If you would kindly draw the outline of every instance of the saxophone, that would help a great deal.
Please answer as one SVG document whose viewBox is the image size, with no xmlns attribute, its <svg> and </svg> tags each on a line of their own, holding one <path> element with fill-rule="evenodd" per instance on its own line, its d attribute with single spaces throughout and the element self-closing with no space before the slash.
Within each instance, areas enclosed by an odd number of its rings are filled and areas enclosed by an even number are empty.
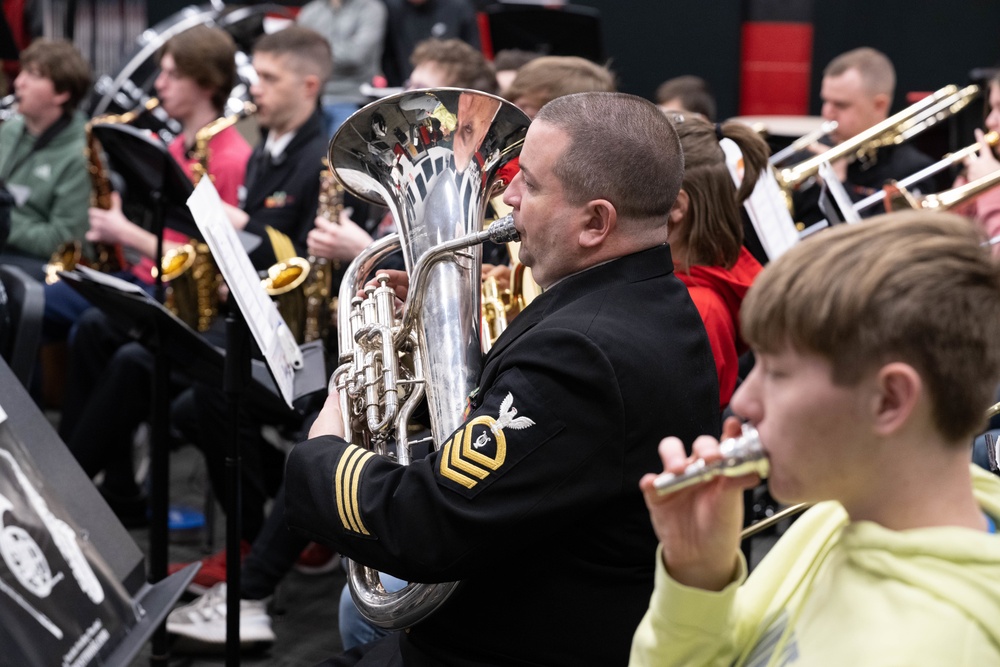
<svg viewBox="0 0 1000 667">
<path fill-rule="evenodd" d="M 276 303 L 281 314 L 296 341 L 301 344 L 317 340 L 326 340 L 335 317 L 337 299 L 335 295 L 331 302 L 332 272 L 340 269 L 339 262 L 311 255 L 306 259 L 279 252 L 275 244 L 275 253 L 278 261 L 268 269 L 268 276 L 262 280 L 262 286 Z M 320 181 L 317 215 L 337 223 L 343 207 L 344 189 L 329 168 L 328 159 L 324 158 Z M 275 237 L 281 233 L 274 231 Z"/>
<path fill-rule="evenodd" d="M 336 316 L 336 296 L 331 303 L 332 279 L 332 270 L 337 272 L 341 268 L 338 260 L 331 261 L 327 259 L 310 255 L 308 261 L 312 270 L 311 275 L 304 287 L 306 299 L 306 317 L 304 329 L 304 342 L 320 339 L 325 341 Z M 344 188 L 329 169 L 328 159 L 324 158 L 324 167 L 320 179 L 320 190 L 318 215 L 337 224 L 344 207 Z"/>
<path fill-rule="evenodd" d="M 208 244 L 191 238 L 188 243 L 183 244 L 164 253 L 161 263 L 163 282 L 167 284 L 166 307 L 180 319 L 199 332 L 207 331 L 218 312 L 219 291 L 223 278 L 211 257 Z M 236 124 L 239 120 L 256 112 L 256 105 L 244 100 L 242 109 L 237 113 L 219 118 L 207 124 L 196 133 L 193 152 L 195 161 L 191 168 L 193 184 L 197 185 L 203 177 L 214 178 L 207 172 L 210 153 L 209 142 L 219 133 Z"/>
<path fill-rule="evenodd" d="M 86 145 L 84 149 L 92 185 L 90 207 L 107 210 L 111 209 L 111 194 L 113 190 L 102 155 L 102 147 L 93 132 L 94 126 L 101 124 L 131 124 L 143 114 L 157 107 L 160 102 L 155 98 L 150 98 L 137 108 L 123 114 L 106 114 L 92 118 L 85 126 Z M 54 251 L 44 269 L 46 283 L 52 284 L 59 280 L 58 271 L 70 271 L 83 260 L 82 243 L 78 240 L 64 242 Z M 90 267 L 103 272 L 110 273 L 123 270 L 126 266 L 122 248 L 119 244 L 94 243 L 95 259 L 90 263 Z"/>
</svg>

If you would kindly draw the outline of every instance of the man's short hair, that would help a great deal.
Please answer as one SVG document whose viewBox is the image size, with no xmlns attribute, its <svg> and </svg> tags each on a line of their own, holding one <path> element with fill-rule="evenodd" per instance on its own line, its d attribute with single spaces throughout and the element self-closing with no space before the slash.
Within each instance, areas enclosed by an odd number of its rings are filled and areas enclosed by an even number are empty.
<svg viewBox="0 0 1000 667">
<path fill-rule="evenodd" d="M 543 56 L 530 61 L 519 69 L 516 77 L 504 94 L 508 100 L 514 101 L 522 97 L 531 97 L 537 100 L 539 106 L 559 97 L 575 93 L 588 92 L 615 92 L 616 86 L 614 74 L 606 68 L 580 57 L 572 56 Z"/>
<path fill-rule="evenodd" d="M 569 144 L 554 168 L 569 201 L 576 204 L 599 198 L 609 200 L 624 219 L 648 221 L 643 226 L 664 225 L 681 186 L 684 161 L 678 136 L 671 123 L 657 107 L 647 100 L 623 93 L 596 92 L 560 96 L 542 107 L 535 120 L 552 125 L 569 135 Z"/>
<path fill-rule="evenodd" d="M 869 47 L 860 47 L 837 56 L 828 64 L 823 73 L 823 77 L 837 77 L 852 69 L 857 70 L 860 74 L 865 87 L 872 95 L 885 94 L 891 99 L 894 94 L 896 79 L 895 70 L 891 61 L 884 53 Z"/>
<path fill-rule="evenodd" d="M 497 93 L 495 70 L 481 52 L 460 39 L 443 39 L 432 38 L 419 42 L 410 57 L 411 64 L 415 67 L 427 63 L 433 63 L 443 69 L 449 80 L 449 86 L 454 87 L 472 89 L 493 94 Z"/>
<path fill-rule="evenodd" d="M 292 25 L 276 32 L 263 35 L 254 43 L 253 53 L 265 53 L 277 55 L 286 55 L 291 57 L 291 67 L 301 74 L 318 76 L 320 86 L 317 91 L 321 91 L 323 86 L 332 75 L 333 67 L 333 58 L 331 48 L 326 38 L 314 30 L 297 25 Z"/>
<path fill-rule="evenodd" d="M 169 54 L 173 59 L 178 72 L 185 77 L 192 79 L 197 85 L 203 89 L 212 91 L 211 103 L 219 111 L 223 111 L 236 82 L 236 69 L 235 58 L 237 49 L 233 38 L 222 29 L 198 25 L 175 35 L 166 41 L 159 51 L 158 60 Z"/>
<path fill-rule="evenodd" d="M 723 266 L 730 269 L 737 261 L 744 238 L 741 204 L 753 191 L 760 173 L 768 168 L 769 147 L 756 131 L 744 123 L 737 121 L 728 121 L 718 126 L 700 116 L 666 111 L 666 116 L 672 121 L 680 139 L 684 157 L 684 169 L 683 188 L 689 199 L 687 223 L 683 228 L 683 242 L 688 249 L 688 265 Z M 743 154 L 744 175 L 739 190 L 735 185 L 726 162 L 726 156 L 720 144 L 720 134 L 734 142 Z"/>
<path fill-rule="evenodd" d="M 859 225 L 844 225 L 804 241 L 770 264 L 758 277 L 741 306 L 742 335 L 758 351 L 777 353 L 787 349 L 818 355 L 831 363 L 834 383 L 850 387 L 867 374 L 894 360 L 907 363 L 917 370 L 927 388 L 934 423 L 947 440 L 968 442 L 982 427 L 1000 375 L 1000 336 L 996 335 L 1000 305 L 1000 266 L 993 261 L 973 223 L 953 214 L 906 211 L 872 218 Z"/>
<path fill-rule="evenodd" d="M 68 93 L 69 97 L 62 107 L 65 113 L 73 112 L 89 90 L 91 83 L 91 71 L 88 64 L 73 44 L 65 40 L 52 40 L 45 38 L 38 38 L 19 55 L 22 69 L 36 68 L 39 74 L 51 80 L 56 93 Z"/>
<path fill-rule="evenodd" d="M 655 97 L 657 104 L 663 104 L 675 100 L 679 100 L 682 107 L 686 110 L 700 114 L 709 120 L 714 121 L 716 116 L 716 102 L 708 84 L 704 79 L 691 75 L 686 75 L 670 79 L 662 83 L 657 89 Z"/>
</svg>

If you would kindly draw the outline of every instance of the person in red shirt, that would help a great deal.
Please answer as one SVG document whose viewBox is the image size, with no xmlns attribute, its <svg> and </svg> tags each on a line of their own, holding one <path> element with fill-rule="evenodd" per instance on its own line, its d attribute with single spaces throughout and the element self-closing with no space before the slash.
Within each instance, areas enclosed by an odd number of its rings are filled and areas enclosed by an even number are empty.
<svg viewBox="0 0 1000 667">
<path fill-rule="evenodd" d="M 719 375 L 720 407 L 727 406 L 737 384 L 739 355 L 748 350 L 740 335 L 738 314 L 742 301 L 761 266 L 743 245 L 743 225 L 741 205 L 754 189 L 758 176 L 768 165 L 768 146 L 750 127 L 738 122 L 714 124 L 697 115 L 666 112 L 678 131 L 685 157 L 685 171 L 682 188 L 670 214 L 669 241 L 676 275 L 686 285 L 706 327 Z M 732 141 L 743 152 L 743 182 L 737 188 L 727 166 L 721 141 Z"/>
</svg>

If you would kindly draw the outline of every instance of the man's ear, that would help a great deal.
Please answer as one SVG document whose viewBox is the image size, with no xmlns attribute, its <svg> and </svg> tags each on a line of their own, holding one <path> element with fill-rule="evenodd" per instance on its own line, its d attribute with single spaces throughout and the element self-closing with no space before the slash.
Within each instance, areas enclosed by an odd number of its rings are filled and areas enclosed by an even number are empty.
<svg viewBox="0 0 1000 667">
<path fill-rule="evenodd" d="M 681 222 L 687 214 L 690 204 L 690 198 L 687 192 L 682 187 L 679 191 L 676 199 L 669 213 L 669 220 L 671 224 L 676 224 Z"/>
<path fill-rule="evenodd" d="M 303 77 L 303 82 L 306 88 L 307 93 L 319 95 L 320 89 L 320 81 L 318 76 L 314 74 L 308 74 Z"/>
<path fill-rule="evenodd" d="M 579 241 L 581 247 L 590 248 L 600 246 L 615 229 L 617 222 L 617 211 L 612 203 L 604 199 L 589 201 L 584 208 L 584 224 L 580 232 Z"/>
<path fill-rule="evenodd" d="M 874 429 L 881 435 L 887 435 L 900 431 L 909 420 L 925 392 L 922 379 L 918 372 L 911 365 L 901 362 L 891 362 L 879 369 L 874 380 L 876 395 L 872 403 Z"/>
<path fill-rule="evenodd" d="M 882 93 L 874 95 L 873 101 L 873 105 L 877 112 L 888 116 L 888 111 L 892 101 L 889 95 Z"/>
</svg>

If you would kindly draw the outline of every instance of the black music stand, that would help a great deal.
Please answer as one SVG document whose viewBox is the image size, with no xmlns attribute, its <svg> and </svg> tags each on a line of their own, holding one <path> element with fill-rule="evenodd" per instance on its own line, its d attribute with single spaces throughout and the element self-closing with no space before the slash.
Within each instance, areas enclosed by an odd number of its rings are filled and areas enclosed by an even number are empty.
<svg viewBox="0 0 1000 667">
<path fill-rule="evenodd" d="M 6 363 L 0 358 L 0 394 L 3 408 L 8 417 L 6 424 L 26 447 L 32 466 L 44 475 L 45 486 L 42 490 L 51 506 L 53 499 L 60 501 L 58 512 L 65 512 L 68 519 L 86 533 L 86 539 L 99 554 L 116 580 L 120 582 L 133 601 L 145 611 L 144 615 L 106 656 L 102 664 L 124 667 L 130 665 L 156 628 L 160 626 L 197 571 L 199 564 L 194 564 L 155 584 L 146 584 L 142 552 L 122 525 L 41 412 Z M 24 655 L 37 655 L 37 646 L 5 646 L 5 655 L 9 657 L 22 647 Z M 0 605 L 0 620 L 4 617 L 4 608 Z"/>
<path fill-rule="evenodd" d="M 578 56 L 603 64 L 606 58 L 602 37 L 600 12 L 596 8 L 573 5 L 552 7 L 517 4 L 493 4 L 482 10 L 488 22 L 488 32 L 494 53 L 506 49 L 517 49 L 541 53 L 545 55 Z"/>
<path fill-rule="evenodd" d="M 227 489 L 228 499 L 226 551 L 230 563 L 239 563 L 240 504 L 240 467 L 238 425 L 240 402 L 245 394 L 254 398 L 259 404 L 288 407 L 280 396 L 269 366 L 250 357 L 246 324 L 236 321 L 235 304 L 227 321 L 227 352 L 215 347 L 137 286 L 80 266 L 74 272 L 59 272 L 62 279 L 132 333 L 142 343 L 154 352 L 157 361 L 154 382 L 163 382 L 154 392 L 153 418 L 165 426 L 168 419 L 169 369 L 165 378 L 159 369 L 168 359 L 195 379 L 216 386 L 222 383 L 230 405 L 230 437 L 227 446 Z M 167 445 L 154 442 L 154 456 L 152 460 L 152 492 L 151 563 L 154 546 L 162 552 L 155 557 L 166 568 L 167 536 L 167 478 L 169 463 Z M 304 365 L 294 376 L 293 399 L 325 389 L 326 384 L 324 350 L 320 340 L 300 346 Z M 227 606 L 227 664 L 239 664 L 239 567 L 229 567 L 227 571 L 227 585 L 236 599 Z M 153 659 L 166 658 L 166 640 L 164 631 L 162 655 Z M 162 534 L 153 542 L 154 530 Z M 228 630 L 235 623 L 235 633 Z"/>
</svg>

